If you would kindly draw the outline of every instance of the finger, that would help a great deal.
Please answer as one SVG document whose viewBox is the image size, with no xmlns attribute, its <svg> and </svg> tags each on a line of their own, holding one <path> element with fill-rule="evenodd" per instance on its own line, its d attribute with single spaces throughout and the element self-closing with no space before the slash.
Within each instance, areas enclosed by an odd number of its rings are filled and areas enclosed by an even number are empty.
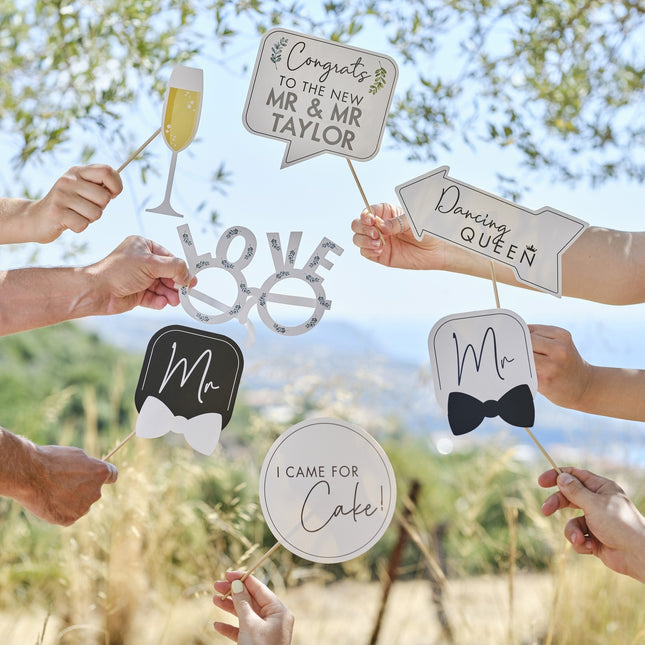
<svg viewBox="0 0 645 645">
<path fill-rule="evenodd" d="M 78 189 L 73 192 L 64 194 L 59 194 L 57 198 L 59 212 L 61 213 L 61 217 L 70 216 L 75 216 L 84 218 L 90 223 L 99 219 L 108 200 L 105 198 L 105 204 L 86 198 Z M 68 226 L 73 230 L 72 226 Z M 107 195 L 106 191 L 103 192 Z"/>
<path fill-rule="evenodd" d="M 239 628 L 233 626 L 225 623 L 219 622 L 215 622 L 213 626 L 216 631 L 220 634 L 229 639 L 235 642 L 238 642 L 239 636 Z"/>
<path fill-rule="evenodd" d="M 541 335 L 537 332 L 531 332 L 530 336 L 532 348 L 534 355 L 543 356 L 547 356 L 549 353 L 549 349 L 553 341 L 545 336 Z"/>
<path fill-rule="evenodd" d="M 180 301 L 178 292 L 172 280 L 167 281 L 159 280 L 149 287 L 143 295 L 140 305 L 144 307 L 155 309 L 163 309 L 166 305 L 177 306 Z"/>
<path fill-rule="evenodd" d="M 106 484 L 111 484 L 116 482 L 118 477 L 118 471 L 115 465 L 109 462 L 103 461 L 99 459 L 88 457 L 95 469 L 97 480 L 100 481 L 101 485 Z"/>
<path fill-rule="evenodd" d="M 229 582 L 229 588 L 232 593 L 232 584 L 234 580 L 242 581 L 246 586 L 246 582 L 251 576 L 243 572 L 239 571 L 227 571 L 225 574 L 227 579 Z M 256 602 L 254 598 L 249 594 L 252 608 L 254 613 L 257 614 L 259 613 L 261 608 Z M 243 581 L 241 579 L 247 576 Z"/>
<path fill-rule="evenodd" d="M 370 205 L 371 212 L 376 219 L 386 220 L 394 218 L 403 213 L 402 209 L 395 205 L 388 203 L 381 203 L 379 204 L 374 204 Z M 362 212 L 362 215 L 370 212 L 370 210 L 366 209 Z"/>
<path fill-rule="evenodd" d="M 361 252 L 366 251 L 367 253 L 376 252 L 381 253 L 383 245 L 380 238 L 379 233 L 376 227 L 371 227 L 367 234 L 355 234 L 353 237 L 353 244 L 361 250 Z"/>
<path fill-rule="evenodd" d="M 558 327 L 554 326 L 539 324 L 529 324 L 528 327 L 532 337 L 535 333 L 535 335 L 546 338 L 550 339 L 554 339 L 558 337 L 558 331 L 562 331 L 562 329 Z"/>
<path fill-rule="evenodd" d="M 161 295 L 157 294 L 152 291 L 146 291 L 138 304 L 142 307 L 154 310 L 161 310 L 168 306 L 177 306 L 179 302 L 178 297 L 174 299 L 170 296 Z"/>
<path fill-rule="evenodd" d="M 188 285 L 191 279 L 187 264 L 182 260 L 175 256 L 162 246 L 151 240 L 145 240 L 151 252 L 149 260 L 149 267 L 152 271 L 153 277 L 158 278 L 167 278 L 180 285 Z"/>
<path fill-rule="evenodd" d="M 382 224 L 378 227 L 384 232 L 386 232 L 390 235 L 399 235 L 405 233 L 410 227 L 405 214 L 402 213 L 392 218 L 382 220 Z"/>
<path fill-rule="evenodd" d="M 162 245 L 158 243 L 153 240 L 146 240 L 147 244 L 148 244 L 151 251 L 154 255 L 163 256 L 171 258 L 175 256 L 166 248 Z"/>
<path fill-rule="evenodd" d="M 263 608 L 270 604 L 275 604 L 280 602 L 276 595 L 264 584 L 252 575 L 247 577 L 244 584 L 250 595 L 258 606 L 258 607 Z"/>
<path fill-rule="evenodd" d="M 554 469 L 550 469 L 540 474 L 537 481 L 540 486 L 544 488 L 548 488 L 556 486 L 558 474 L 560 474 Z M 560 471 L 566 472 L 570 472 L 571 469 L 566 467 L 562 467 Z"/>
<path fill-rule="evenodd" d="M 81 233 L 88 227 L 91 222 L 90 218 L 84 216 L 77 211 L 72 210 L 68 208 L 62 214 L 60 218 L 60 224 L 66 229 L 68 229 L 76 233 Z"/>
<path fill-rule="evenodd" d="M 222 595 L 228 592 L 230 588 L 230 584 L 225 581 L 225 588 L 221 589 L 218 587 L 216 582 L 215 588 L 218 593 L 213 598 L 213 604 L 217 607 L 231 614 L 236 616 L 235 608 L 231 599 L 229 598 L 223 598 Z"/>
<path fill-rule="evenodd" d="M 252 599 L 246 587 L 244 582 L 236 578 L 231 583 L 231 589 L 232 593 L 231 598 L 237 614 L 241 622 L 247 623 L 253 620 L 257 615 L 254 611 L 252 605 Z"/>
<path fill-rule="evenodd" d="M 610 481 L 606 479 L 587 472 L 574 470 L 573 473 L 580 473 L 584 481 L 569 472 L 564 472 L 558 476 L 557 485 L 566 498 L 579 507 L 585 510 L 594 506 L 598 503 L 596 492 L 601 486 Z"/>
<path fill-rule="evenodd" d="M 85 180 L 104 187 L 108 192 L 111 198 L 115 197 L 122 192 L 123 187 L 121 177 L 114 169 L 107 165 L 99 164 L 94 164 L 78 168 L 79 177 Z"/>
<path fill-rule="evenodd" d="M 111 463 L 107 462 L 102 462 L 107 468 L 107 473 L 105 479 L 103 483 L 106 484 L 112 484 L 116 482 L 118 478 L 118 471 L 115 465 Z"/>
<path fill-rule="evenodd" d="M 87 180 L 79 176 L 70 187 L 74 192 L 88 204 L 95 206 L 101 213 L 107 205 L 114 195 L 102 184 L 98 184 Z"/>
<path fill-rule="evenodd" d="M 371 214 L 366 213 L 359 219 L 352 220 L 351 229 L 355 234 L 355 237 L 373 239 L 378 238 L 378 232 L 375 227 L 375 219 Z"/>
<path fill-rule="evenodd" d="M 549 516 L 558 511 L 567 508 L 580 508 L 578 505 L 572 502 L 564 495 L 558 491 L 545 500 L 542 506 L 542 512 L 544 516 Z"/>
<path fill-rule="evenodd" d="M 624 493 L 622 488 L 612 480 L 595 474 L 587 470 L 575 468 L 571 468 L 566 470 L 582 483 L 584 487 L 593 493 L 595 493 L 602 488 L 604 492 L 615 492 Z"/>
<path fill-rule="evenodd" d="M 113 196 L 109 189 L 101 183 L 95 183 L 83 177 L 82 168 L 72 168 L 68 173 L 60 178 L 56 183 L 53 190 L 53 196 L 59 201 L 63 201 L 66 206 L 79 213 L 97 218 L 96 213 L 101 214 Z"/>
<path fill-rule="evenodd" d="M 153 277 L 168 280 L 168 284 L 188 285 L 191 279 L 188 267 L 184 261 L 174 256 L 158 256 L 156 255 L 151 257 L 150 262 Z"/>
<path fill-rule="evenodd" d="M 582 554 L 590 554 L 594 553 L 597 546 L 597 541 L 590 533 L 584 516 L 580 516 L 572 519 L 565 526 L 564 534 L 566 538 L 572 545 L 577 553 Z"/>
</svg>

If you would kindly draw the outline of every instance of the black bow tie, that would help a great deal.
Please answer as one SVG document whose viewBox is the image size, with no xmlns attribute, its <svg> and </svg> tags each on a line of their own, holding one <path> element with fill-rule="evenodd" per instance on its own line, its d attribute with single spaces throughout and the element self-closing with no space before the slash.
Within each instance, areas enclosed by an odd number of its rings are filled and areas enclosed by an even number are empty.
<svg viewBox="0 0 645 645">
<path fill-rule="evenodd" d="M 482 402 L 467 394 L 459 392 L 450 392 L 448 399 L 448 419 L 453 434 L 458 435 L 467 433 L 479 426 L 485 417 L 491 418 L 498 416 L 511 425 L 522 427 L 532 427 L 535 419 L 533 396 L 528 385 L 522 384 L 511 389 L 497 401 L 493 400 Z"/>
</svg>

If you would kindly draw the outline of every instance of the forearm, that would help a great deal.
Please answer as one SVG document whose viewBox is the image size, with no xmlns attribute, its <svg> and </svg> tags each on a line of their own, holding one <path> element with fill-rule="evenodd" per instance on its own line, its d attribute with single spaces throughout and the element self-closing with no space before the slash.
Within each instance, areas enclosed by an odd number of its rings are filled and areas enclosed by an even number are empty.
<svg viewBox="0 0 645 645">
<path fill-rule="evenodd" d="M 626 554 L 626 573 L 642 583 L 645 583 L 645 521 L 643 525 L 631 541 L 629 550 Z"/>
<path fill-rule="evenodd" d="M 98 287 L 98 282 L 86 268 L 27 268 L 0 272 L 0 336 L 58 323 L 63 321 L 102 313 L 100 307 L 102 290 Z"/>
<path fill-rule="evenodd" d="M 591 226 L 580 237 L 563 255 L 563 295 L 614 305 L 624 305 L 645 302 L 645 233 L 619 231 Z"/>
<path fill-rule="evenodd" d="M 0 427 L 0 454 L 2 458 L 0 469 L 0 495 L 16 499 L 21 499 L 27 495 L 31 489 L 35 478 L 34 471 L 35 456 L 36 446 L 26 439 L 17 436 Z"/>
<path fill-rule="evenodd" d="M 562 294 L 566 296 L 614 305 L 624 305 L 645 302 L 645 233 L 619 231 L 590 226 L 562 255 Z M 490 279 L 491 272 L 489 259 L 449 244 L 445 251 L 445 262 L 443 268 L 450 271 Z M 506 265 L 495 263 L 496 279 L 506 284 L 528 288 L 518 282 L 512 269 Z"/>
<path fill-rule="evenodd" d="M 0 198 L 0 244 L 15 244 L 36 241 L 33 231 L 34 227 L 34 221 L 30 223 L 28 213 L 34 202 L 28 199 L 12 198 Z"/>
<path fill-rule="evenodd" d="M 590 377 L 586 388 L 581 396 L 572 408 L 592 414 L 637 421 L 645 421 L 645 370 L 590 366 Z"/>
</svg>

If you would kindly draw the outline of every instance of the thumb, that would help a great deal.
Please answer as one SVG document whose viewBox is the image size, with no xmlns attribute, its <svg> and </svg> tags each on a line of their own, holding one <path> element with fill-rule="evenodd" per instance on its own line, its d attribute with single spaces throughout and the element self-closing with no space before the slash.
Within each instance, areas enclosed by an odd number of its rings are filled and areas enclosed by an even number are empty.
<svg viewBox="0 0 645 645">
<path fill-rule="evenodd" d="M 187 264 L 182 260 L 174 256 L 154 255 L 152 261 L 154 264 L 153 273 L 155 278 L 165 278 L 171 280 L 176 284 L 181 285 L 187 285 L 191 282 L 191 278 Z"/>
<path fill-rule="evenodd" d="M 583 510 L 592 505 L 595 500 L 595 493 L 586 488 L 578 479 L 569 473 L 563 472 L 558 476 L 557 481 L 558 487 L 564 496 L 571 502 Z"/>
<path fill-rule="evenodd" d="M 255 614 L 251 605 L 251 598 L 244 584 L 239 578 L 231 582 L 231 595 L 232 601 L 241 624 L 251 619 Z"/>
<path fill-rule="evenodd" d="M 103 461 L 103 462 L 107 468 L 106 478 L 105 479 L 104 484 L 112 484 L 116 482 L 118 477 L 118 471 L 115 465 L 109 462 Z"/>
</svg>

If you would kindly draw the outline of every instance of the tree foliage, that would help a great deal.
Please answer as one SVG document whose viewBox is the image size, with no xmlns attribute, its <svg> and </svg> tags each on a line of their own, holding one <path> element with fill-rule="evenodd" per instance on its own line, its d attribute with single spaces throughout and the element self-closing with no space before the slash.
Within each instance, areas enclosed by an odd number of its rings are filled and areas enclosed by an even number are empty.
<svg viewBox="0 0 645 645">
<path fill-rule="evenodd" d="M 243 36 L 252 36 L 278 24 L 350 43 L 359 32 L 377 33 L 388 40 L 391 52 L 404 70 L 388 125 L 394 141 L 414 159 L 438 160 L 442 152 L 463 140 L 475 150 L 483 142 L 519 151 L 521 163 L 534 170 L 548 169 L 566 180 L 587 179 L 596 184 L 614 176 L 641 181 L 645 178 L 643 96 L 643 52 L 645 7 L 641 0 L 360 0 L 350 3 L 265 0 L 108 0 L 96 4 L 85 0 L 39 0 L 34 3 L 0 0 L 0 122 L 4 136 L 9 136 L 18 170 L 64 144 L 78 127 L 100 137 L 127 137 L 121 123 L 124 109 L 144 97 L 162 93 L 168 65 L 185 61 L 198 52 L 215 58 Z M 78 155 L 87 161 L 94 149 L 89 145 Z"/>
</svg>

